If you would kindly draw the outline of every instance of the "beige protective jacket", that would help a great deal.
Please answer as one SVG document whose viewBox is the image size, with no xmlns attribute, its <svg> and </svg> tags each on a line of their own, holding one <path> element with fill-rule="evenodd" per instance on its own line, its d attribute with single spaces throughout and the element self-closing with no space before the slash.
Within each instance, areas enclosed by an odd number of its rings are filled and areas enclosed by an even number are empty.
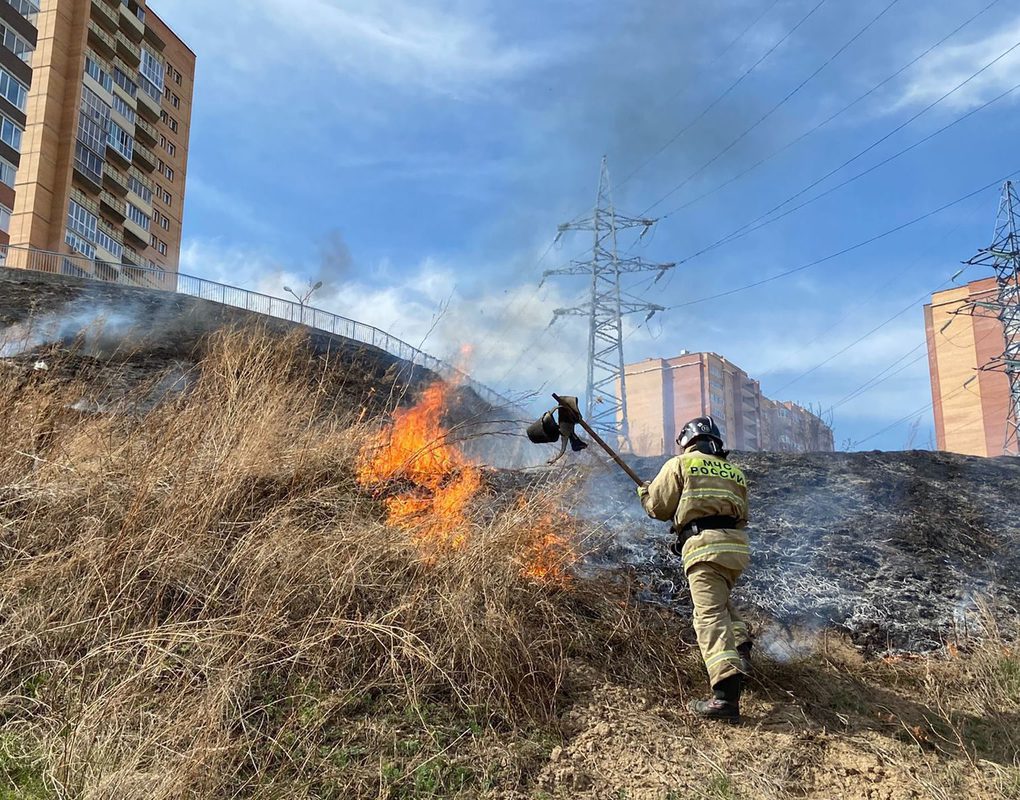
<svg viewBox="0 0 1020 800">
<path fill-rule="evenodd" d="M 656 477 L 649 485 L 638 490 L 643 507 L 651 518 L 672 522 L 678 531 L 689 523 L 705 517 L 728 516 L 739 520 L 735 529 L 706 530 L 686 541 L 681 552 L 685 573 L 694 565 L 705 562 L 712 562 L 738 572 L 745 570 L 750 558 L 749 540 L 744 530 L 748 517 L 747 482 L 743 472 L 724 458 L 699 452 L 693 446 L 681 455 L 668 460 Z"/>
</svg>

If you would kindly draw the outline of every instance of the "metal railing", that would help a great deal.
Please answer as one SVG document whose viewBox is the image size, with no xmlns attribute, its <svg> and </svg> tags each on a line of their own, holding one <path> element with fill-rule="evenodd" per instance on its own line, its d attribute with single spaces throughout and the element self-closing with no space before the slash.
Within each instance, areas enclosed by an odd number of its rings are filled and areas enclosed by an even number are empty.
<svg viewBox="0 0 1020 800">
<path fill-rule="evenodd" d="M 130 287 L 172 292 L 307 326 L 313 329 L 376 347 L 414 366 L 422 367 L 472 390 L 484 401 L 495 408 L 516 409 L 517 403 L 469 377 L 465 372 L 447 362 L 430 355 L 376 327 L 307 305 L 185 274 L 165 271 L 151 263 L 147 266 L 111 263 L 80 256 L 0 244 L 0 266 L 83 278 Z"/>
</svg>

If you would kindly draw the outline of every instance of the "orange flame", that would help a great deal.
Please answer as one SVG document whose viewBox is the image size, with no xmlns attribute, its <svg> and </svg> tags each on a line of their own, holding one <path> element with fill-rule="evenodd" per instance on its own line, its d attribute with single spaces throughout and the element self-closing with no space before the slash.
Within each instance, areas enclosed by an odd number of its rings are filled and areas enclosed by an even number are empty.
<svg viewBox="0 0 1020 800">
<path fill-rule="evenodd" d="M 527 500 L 522 497 L 517 505 L 527 523 L 521 541 L 521 574 L 530 579 L 549 584 L 566 585 L 570 579 L 569 567 L 578 560 L 567 533 L 572 523 L 568 514 L 557 508 L 543 508 L 537 521 L 533 521 L 534 508 L 529 508 Z"/>
<path fill-rule="evenodd" d="M 357 477 L 363 486 L 372 486 L 397 484 L 402 491 L 387 497 L 384 503 L 390 523 L 411 533 L 417 543 L 430 549 L 458 548 L 464 544 L 468 506 L 482 485 L 480 471 L 464 457 L 460 451 L 447 443 L 448 432 L 441 422 L 447 403 L 448 386 L 437 382 L 426 389 L 420 402 L 414 408 L 397 411 L 388 432 L 387 445 L 364 455 Z"/>
<path fill-rule="evenodd" d="M 363 451 L 357 477 L 360 484 L 381 492 L 388 523 L 408 532 L 426 560 L 431 561 L 442 554 L 465 546 L 470 528 L 469 514 L 472 502 L 483 486 L 481 470 L 448 441 L 449 433 L 442 421 L 447 406 L 450 386 L 437 382 L 426 389 L 421 399 L 413 408 L 397 411 L 386 432 L 386 444 Z M 570 521 L 561 513 L 548 512 L 541 515 L 537 523 L 532 523 L 533 513 L 521 514 L 527 522 L 516 555 L 524 577 L 548 583 L 566 583 L 568 566 L 575 559 L 563 533 Z"/>
</svg>

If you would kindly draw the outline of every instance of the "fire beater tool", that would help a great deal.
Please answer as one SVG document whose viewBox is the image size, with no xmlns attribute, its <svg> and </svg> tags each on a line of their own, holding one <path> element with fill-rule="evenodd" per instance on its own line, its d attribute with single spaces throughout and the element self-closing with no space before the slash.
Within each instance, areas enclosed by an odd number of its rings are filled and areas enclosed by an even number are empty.
<svg viewBox="0 0 1020 800">
<path fill-rule="evenodd" d="M 547 463 L 553 464 L 565 455 L 568 443 L 575 453 L 587 448 L 588 444 L 578 437 L 575 432 L 575 426 L 580 425 L 588 434 L 638 486 L 643 486 L 644 482 L 623 460 L 591 427 L 583 418 L 580 412 L 577 398 L 570 396 L 560 396 L 554 393 L 552 397 L 557 403 L 556 407 L 542 415 L 540 419 L 528 426 L 527 433 L 529 440 L 537 444 L 562 442 L 560 452 Z"/>
</svg>

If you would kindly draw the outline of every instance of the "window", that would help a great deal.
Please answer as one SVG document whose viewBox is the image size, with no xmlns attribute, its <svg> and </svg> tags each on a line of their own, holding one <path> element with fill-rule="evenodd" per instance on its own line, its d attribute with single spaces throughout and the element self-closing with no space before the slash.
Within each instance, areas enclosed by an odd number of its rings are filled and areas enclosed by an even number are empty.
<svg viewBox="0 0 1020 800">
<path fill-rule="evenodd" d="M 136 123 L 136 113 L 134 109 L 130 107 L 122 97 L 115 93 L 113 95 L 113 109 L 117 111 L 126 121 L 132 124 Z"/>
<path fill-rule="evenodd" d="M 16 174 L 16 167 L 5 159 L 0 158 L 0 182 L 1 182 L 12 188 L 15 186 Z"/>
<path fill-rule="evenodd" d="M 134 148 L 134 139 L 117 123 L 111 120 L 108 141 L 110 146 L 116 150 L 128 160 L 132 159 Z"/>
<path fill-rule="evenodd" d="M 151 205 L 153 194 L 152 189 L 142 182 L 138 176 L 134 174 L 129 174 L 129 189 L 142 199 L 146 203 Z"/>
<path fill-rule="evenodd" d="M 148 232 L 152 221 L 148 215 L 129 201 L 127 203 L 127 216 L 132 221 Z"/>
<path fill-rule="evenodd" d="M 30 0 L 7 0 L 8 3 L 24 17 L 31 22 L 34 22 L 36 17 L 40 10 L 38 6 Z"/>
<path fill-rule="evenodd" d="M 142 79 L 141 84 L 146 91 L 158 104 L 164 91 L 164 66 L 161 60 L 151 51 L 146 46 L 141 47 L 141 64 L 139 68 L 139 74 Z"/>
<path fill-rule="evenodd" d="M 130 97 L 135 98 L 137 94 L 138 87 L 136 83 L 127 76 L 120 68 L 115 66 L 113 77 L 114 82 L 124 90 Z"/>
<path fill-rule="evenodd" d="M 176 119 L 169 115 L 167 111 L 161 111 L 161 121 L 174 133 L 178 133 L 178 123 Z"/>
<path fill-rule="evenodd" d="M 82 90 L 81 113 L 93 120 L 100 125 L 104 133 L 108 130 L 111 112 L 111 107 L 97 94 L 87 86 L 83 85 Z"/>
<path fill-rule="evenodd" d="M 102 129 L 99 124 L 87 116 L 83 111 L 79 115 L 78 136 L 78 140 L 91 150 L 100 153 L 105 153 L 106 144 L 109 134 Z"/>
<path fill-rule="evenodd" d="M 19 152 L 23 133 L 23 129 L 5 116 L 0 113 L 0 140 Z"/>
<path fill-rule="evenodd" d="M 172 207 L 173 198 L 170 192 L 164 190 L 163 201 L 168 207 Z"/>
<path fill-rule="evenodd" d="M 0 21 L 0 36 L 2 36 L 3 45 L 24 62 L 30 63 L 34 47 L 29 42 Z"/>
<path fill-rule="evenodd" d="M 171 167 L 167 166 L 165 168 L 164 174 L 170 181 L 174 181 L 174 171 Z"/>
<path fill-rule="evenodd" d="M 19 110 L 24 112 L 26 108 L 28 88 L 18 80 L 5 69 L 0 66 L 0 94 Z"/>
<path fill-rule="evenodd" d="M 167 152 L 171 156 L 176 156 L 176 146 L 174 143 L 164 140 L 164 146 Z"/>
<path fill-rule="evenodd" d="M 115 239 L 105 230 L 101 228 L 97 230 L 95 241 L 97 245 L 101 247 L 113 255 L 119 260 L 123 254 L 123 245 Z"/>
<path fill-rule="evenodd" d="M 0 229 L 4 232 L 9 232 L 11 220 L 12 210 L 7 208 L 6 206 L 0 205 Z"/>
<path fill-rule="evenodd" d="M 66 230 L 65 242 L 74 250 L 90 259 L 94 259 L 96 254 L 95 245 L 87 241 L 79 236 L 71 230 Z M 85 274 L 80 271 L 80 274 Z"/>
<path fill-rule="evenodd" d="M 103 69 L 96 57 L 91 54 L 86 56 L 85 68 L 85 72 L 95 80 L 107 91 L 112 93 L 113 89 L 113 80 L 109 72 Z"/>
<path fill-rule="evenodd" d="M 90 241 L 94 241 L 96 237 L 98 218 L 84 207 L 74 200 L 70 200 L 67 221 L 68 229 L 80 235 Z"/>
<path fill-rule="evenodd" d="M 168 231 L 170 227 L 170 218 L 164 215 L 161 216 L 159 223 L 163 229 Z"/>
<path fill-rule="evenodd" d="M 168 247 L 166 243 L 161 240 L 158 241 L 157 250 L 161 255 L 166 256 L 168 251 Z"/>
<path fill-rule="evenodd" d="M 97 184 L 101 184 L 103 167 L 104 163 L 103 159 L 80 142 L 76 143 L 75 160 L 75 165 L 81 172 L 89 177 Z"/>
<path fill-rule="evenodd" d="M 171 103 L 174 109 L 180 109 L 180 97 L 174 93 L 172 94 Z"/>
</svg>

